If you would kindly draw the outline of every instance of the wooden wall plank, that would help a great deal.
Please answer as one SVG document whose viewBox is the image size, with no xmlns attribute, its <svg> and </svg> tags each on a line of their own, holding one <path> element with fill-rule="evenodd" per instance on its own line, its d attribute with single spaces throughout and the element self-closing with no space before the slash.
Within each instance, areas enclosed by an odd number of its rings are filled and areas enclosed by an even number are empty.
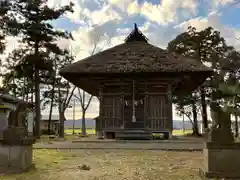
<svg viewBox="0 0 240 180">
<path fill-rule="evenodd" d="M 170 105 L 165 103 L 165 99 L 167 98 L 167 95 L 149 95 L 149 112 L 148 119 L 149 129 L 155 130 L 159 129 L 163 129 L 168 130 L 169 128 L 168 124 L 166 123 L 165 123 L 170 117 L 168 111 L 166 113 L 166 109 L 168 110 Z M 168 106 L 165 106 L 166 105 Z"/>
<path fill-rule="evenodd" d="M 136 108 L 136 114 L 140 114 L 140 116 L 143 116 L 144 127 L 149 128 L 153 130 L 164 129 L 169 129 L 172 124 L 172 116 L 169 111 L 172 111 L 172 106 L 170 106 L 171 100 L 167 98 L 170 96 L 169 91 L 171 88 L 171 84 L 169 84 L 169 81 L 157 82 L 154 80 L 143 80 L 141 81 L 136 81 L 136 99 L 143 99 L 145 105 L 140 109 Z M 131 80 L 122 82 L 122 86 L 118 86 L 119 82 L 110 81 L 106 81 L 102 91 L 103 100 L 100 104 L 100 111 L 106 111 L 104 117 L 102 117 L 104 120 L 104 127 L 109 129 L 113 128 L 123 128 L 127 123 L 131 122 L 132 116 L 132 111 L 130 105 L 128 108 L 124 108 L 125 104 L 125 100 L 129 100 L 129 103 L 132 103 L 132 84 Z"/>
</svg>

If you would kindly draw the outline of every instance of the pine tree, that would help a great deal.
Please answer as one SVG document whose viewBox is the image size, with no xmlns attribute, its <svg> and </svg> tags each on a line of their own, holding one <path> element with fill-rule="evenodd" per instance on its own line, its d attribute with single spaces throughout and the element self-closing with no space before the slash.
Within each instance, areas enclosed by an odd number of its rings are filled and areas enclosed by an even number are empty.
<svg viewBox="0 0 240 180">
<path fill-rule="evenodd" d="M 9 20 L 7 14 L 9 10 L 9 4 L 7 0 L 3 0 L 1 1 L 0 2 L 0 54 L 4 52 L 5 48 L 5 38 L 7 34 L 8 36 L 8 25 L 7 27 Z"/>
<path fill-rule="evenodd" d="M 23 38 L 21 39 L 22 47 L 28 47 L 31 51 L 24 59 L 21 65 L 28 65 L 33 67 L 34 76 L 33 77 L 34 82 L 35 100 L 35 107 L 36 113 L 35 122 L 36 128 L 35 126 L 36 137 L 40 137 L 40 121 L 41 113 L 40 100 L 40 96 L 41 70 L 52 69 L 51 64 L 49 65 L 46 61 L 51 53 L 56 54 L 63 54 L 64 52 L 58 45 L 56 42 L 61 38 L 72 38 L 71 34 L 61 31 L 54 29 L 50 22 L 53 20 L 56 20 L 66 12 L 73 12 L 73 4 L 72 4 L 58 8 L 49 8 L 47 5 L 47 0 L 8 0 L 10 10 L 11 13 L 8 14 L 9 22 L 15 22 L 14 27 L 10 25 L 8 26 L 17 31 L 18 35 Z"/>
<path fill-rule="evenodd" d="M 54 55 L 52 56 L 53 62 L 53 68 L 54 72 L 52 77 L 52 80 L 50 84 L 48 84 L 49 88 L 49 90 L 44 90 L 43 95 L 44 99 L 43 104 L 44 107 L 48 106 L 49 107 L 50 106 L 49 118 L 48 127 L 48 134 L 52 133 L 51 132 L 51 119 L 53 107 L 58 107 L 60 119 L 60 123 L 59 136 L 63 138 L 64 136 L 64 120 L 66 119 L 64 114 L 66 110 L 69 106 L 70 101 L 76 88 L 77 87 L 72 87 L 72 85 L 61 76 L 58 73 L 60 69 L 72 63 L 74 59 L 72 55 L 69 50 L 65 50 L 64 55 Z"/>
<path fill-rule="evenodd" d="M 224 38 L 221 37 L 219 32 L 214 30 L 211 26 L 201 31 L 197 31 L 196 28 L 190 26 L 187 31 L 179 35 L 168 44 L 168 50 L 172 52 L 176 52 L 182 54 L 182 55 L 191 57 L 203 63 L 207 63 L 206 62 L 211 64 L 211 68 L 215 71 L 215 76 L 211 78 L 211 81 L 206 81 L 199 89 L 200 98 L 202 109 L 202 117 L 204 129 L 208 129 L 207 107 L 207 103 L 206 99 L 212 92 L 218 89 L 217 85 L 219 82 L 219 74 L 218 74 L 220 66 L 220 61 L 224 60 L 224 54 L 226 51 L 226 44 Z"/>
</svg>

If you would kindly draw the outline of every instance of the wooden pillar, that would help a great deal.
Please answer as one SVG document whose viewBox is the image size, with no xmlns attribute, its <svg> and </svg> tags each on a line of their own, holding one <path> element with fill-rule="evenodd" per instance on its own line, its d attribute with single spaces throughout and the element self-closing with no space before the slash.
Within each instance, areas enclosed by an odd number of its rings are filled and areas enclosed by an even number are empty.
<svg viewBox="0 0 240 180">
<path fill-rule="evenodd" d="M 144 99 L 144 128 L 149 128 L 148 125 L 149 123 L 146 122 L 150 119 L 148 119 L 148 115 L 149 101 L 148 97 L 149 97 L 148 93 L 146 92 Z"/>
<path fill-rule="evenodd" d="M 98 122 L 98 126 L 99 126 L 96 133 L 97 137 L 98 138 L 102 138 L 103 136 L 103 110 L 102 106 L 103 108 L 103 104 L 102 101 L 103 103 L 103 98 L 102 87 L 100 87 L 99 90 L 99 118 L 96 120 L 100 121 Z"/>
<path fill-rule="evenodd" d="M 149 109 L 148 105 L 149 107 L 148 92 L 148 87 L 146 82 L 144 82 L 144 128 L 149 128 L 148 125 L 147 120 L 148 122 L 148 107 Z"/>
<path fill-rule="evenodd" d="M 168 87 L 168 115 L 169 113 L 168 118 L 169 116 L 168 121 L 168 126 L 170 131 L 169 132 L 169 136 L 171 139 L 173 127 L 173 121 L 172 106 L 172 84 L 169 84 Z"/>
<path fill-rule="evenodd" d="M 122 125 L 121 123 L 121 129 L 124 129 L 125 124 L 124 120 L 125 121 L 124 117 L 124 113 L 125 109 L 124 111 L 125 103 L 124 96 L 124 92 L 122 92 L 121 97 L 121 121 Z"/>
<path fill-rule="evenodd" d="M 103 129 L 103 91 L 102 93 L 103 88 L 101 87 L 100 86 L 99 93 L 99 118 L 101 123 L 100 124 L 100 129 L 103 130 L 102 127 Z"/>
</svg>

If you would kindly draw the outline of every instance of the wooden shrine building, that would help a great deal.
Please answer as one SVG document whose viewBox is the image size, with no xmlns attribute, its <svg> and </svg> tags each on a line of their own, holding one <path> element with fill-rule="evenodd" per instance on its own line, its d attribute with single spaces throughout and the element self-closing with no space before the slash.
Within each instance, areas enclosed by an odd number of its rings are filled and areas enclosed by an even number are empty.
<svg viewBox="0 0 240 180">
<path fill-rule="evenodd" d="M 166 138 L 170 137 L 173 129 L 172 108 L 172 96 L 184 93 L 189 93 L 203 83 L 207 77 L 211 75 L 212 71 L 211 69 L 203 65 L 198 61 L 174 53 L 170 53 L 162 49 L 148 43 L 148 39 L 141 33 L 135 24 L 134 30 L 129 34 L 124 43 L 116 46 L 67 66 L 60 71 L 61 75 L 75 85 L 81 88 L 92 95 L 99 97 L 100 103 L 100 109 L 99 116 L 96 121 L 97 131 L 103 132 L 107 137 L 111 136 L 119 139 L 124 138 L 136 139 L 134 138 L 148 139 L 152 139 L 152 133 L 164 133 Z"/>
</svg>

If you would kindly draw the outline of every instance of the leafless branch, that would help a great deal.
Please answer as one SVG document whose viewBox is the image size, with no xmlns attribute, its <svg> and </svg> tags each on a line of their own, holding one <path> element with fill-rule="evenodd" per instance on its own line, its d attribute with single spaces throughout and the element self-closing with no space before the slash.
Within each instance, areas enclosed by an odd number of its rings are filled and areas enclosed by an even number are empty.
<svg viewBox="0 0 240 180">
<path fill-rule="evenodd" d="M 81 104 L 83 104 L 82 108 L 84 109 L 85 105 L 85 91 L 83 91 L 82 94 L 82 99 L 83 103 Z"/>
<path fill-rule="evenodd" d="M 75 94 L 73 94 L 73 97 L 77 98 L 80 102 L 81 101 L 80 97 Z"/>
<path fill-rule="evenodd" d="M 88 101 L 87 105 L 84 110 L 85 112 L 87 110 L 92 100 L 93 96 L 91 95 Z"/>
<path fill-rule="evenodd" d="M 82 108 L 83 107 L 84 107 L 83 103 L 83 99 L 81 93 L 80 88 L 78 88 L 78 94 L 79 98 L 78 98 L 80 102 Z"/>
<path fill-rule="evenodd" d="M 186 115 L 189 120 L 192 124 L 194 124 L 192 118 L 191 120 L 191 116 L 189 114 L 185 113 L 183 114 Z"/>
<path fill-rule="evenodd" d="M 68 103 L 67 102 L 70 89 L 68 88 L 66 88 L 66 95 L 64 100 L 64 104 Z"/>
<path fill-rule="evenodd" d="M 68 100 L 66 96 L 67 102 L 66 100 L 65 107 L 64 106 L 65 110 L 68 106 L 73 95 L 76 88 L 76 85 L 72 90 L 69 97 L 68 96 Z"/>
</svg>

